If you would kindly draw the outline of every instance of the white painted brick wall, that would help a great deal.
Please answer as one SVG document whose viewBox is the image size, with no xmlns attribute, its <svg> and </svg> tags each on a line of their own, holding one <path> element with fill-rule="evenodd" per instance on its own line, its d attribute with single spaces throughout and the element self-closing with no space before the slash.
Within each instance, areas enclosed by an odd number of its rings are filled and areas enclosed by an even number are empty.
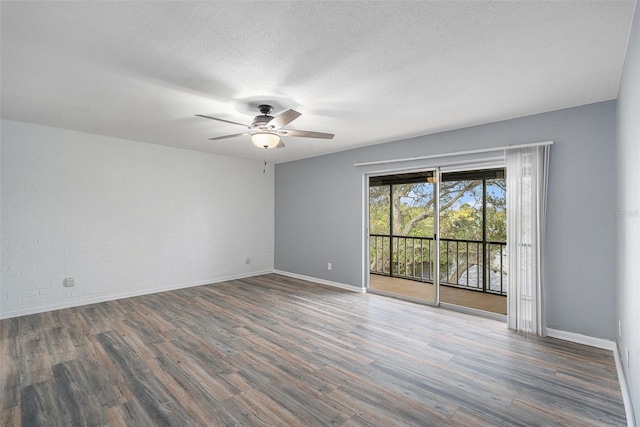
<svg viewBox="0 0 640 427">
<path fill-rule="evenodd" d="M 0 244 L 1 250 L 0 317 L 8 317 L 133 295 L 251 275 L 273 270 L 274 196 L 273 166 L 263 175 L 262 163 L 9 121 L 2 121 L 0 196 Z M 63 286 L 64 277 L 73 277 L 76 285 L 70 289 Z M 251 257 L 251 264 L 245 264 L 246 257 Z"/>
</svg>

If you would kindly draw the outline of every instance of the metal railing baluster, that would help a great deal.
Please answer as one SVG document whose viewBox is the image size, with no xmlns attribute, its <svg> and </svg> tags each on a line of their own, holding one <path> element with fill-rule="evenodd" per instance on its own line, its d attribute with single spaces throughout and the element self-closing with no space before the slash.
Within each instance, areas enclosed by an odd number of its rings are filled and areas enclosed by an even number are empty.
<svg viewBox="0 0 640 427">
<path fill-rule="evenodd" d="M 374 234 L 369 236 L 375 240 L 373 245 L 375 260 L 371 269 L 372 273 L 392 276 L 397 275 L 408 279 L 428 282 L 432 282 L 437 279 L 442 285 L 455 287 L 483 292 L 481 282 L 481 274 L 487 274 L 487 288 L 484 292 L 501 295 L 506 295 L 505 283 L 508 277 L 503 259 L 507 242 L 499 242 L 495 241 L 487 242 L 486 249 L 489 255 L 482 257 L 488 265 L 481 261 L 482 250 L 481 249 L 482 241 L 475 240 L 440 238 L 444 250 L 442 254 L 446 259 L 434 261 L 441 262 L 446 268 L 439 279 L 431 276 L 433 245 L 435 241 L 433 237 L 394 236 Z M 496 251 L 500 257 L 499 265 L 500 271 L 491 273 L 491 250 L 497 246 Z M 491 288 L 491 277 L 495 277 L 496 272 L 500 274 L 499 287 L 497 277 L 495 286 Z M 454 262 L 456 269 L 454 277 L 456 284 L 449 281 L 453 273 L 451 269 Z M 462 284 L 458 283 L 462 274 L 466 274 L 466 278 Z M 476 274 L 475 281 L 471 276 L 472 267 Z M 475 253 L 471 252 L 470 245 L 475 246 Z M 475 266 L 471 266 L 471 261 L 475 256 Z M 388 269 L 384 266 L 387 259 L 389 263 Z M 426 262 L 428 271 L 424 272 Z M 420 262 L 420 269 L 415 265 Z M 461 251 L 460 245 L 465 245 Z M 399 253 L 404 248 L 404 254 Z M 419 257 L 415 255 L 419 251 Z"/>
</svg>

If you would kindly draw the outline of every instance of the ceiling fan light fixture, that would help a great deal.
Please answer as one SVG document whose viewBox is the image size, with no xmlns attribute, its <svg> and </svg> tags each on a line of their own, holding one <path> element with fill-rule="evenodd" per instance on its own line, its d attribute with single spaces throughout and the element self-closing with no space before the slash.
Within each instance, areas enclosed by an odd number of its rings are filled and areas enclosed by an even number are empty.
<svg viewBox="0 0 640 427">
<path fill-rule="evenodd" d="M 276 134 L 269 132 L 254 132 L 251 136 L 252 141 L 257 147 L 262 148 L 272 148 L 276 146 L 280 141 L 280 137 Z"/>
</svg>

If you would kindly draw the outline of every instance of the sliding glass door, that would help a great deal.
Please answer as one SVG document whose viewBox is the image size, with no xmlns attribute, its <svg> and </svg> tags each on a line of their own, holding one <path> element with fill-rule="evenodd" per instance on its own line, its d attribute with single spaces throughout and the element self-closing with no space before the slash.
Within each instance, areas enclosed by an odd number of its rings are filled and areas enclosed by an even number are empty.
<svg viewBox="0 0 640 427">
<path fill-rule="evenodd" d="M 506 185 L 503 168 L 489 169 L 440 173 L 436 170 L 373 177 L 369 177 L 369 289 L 374 292 L 395 295 L 431 304 L 445 303 L 506 315 L 506 295 L 508 281 L 506 255 Z"/>
</svg>

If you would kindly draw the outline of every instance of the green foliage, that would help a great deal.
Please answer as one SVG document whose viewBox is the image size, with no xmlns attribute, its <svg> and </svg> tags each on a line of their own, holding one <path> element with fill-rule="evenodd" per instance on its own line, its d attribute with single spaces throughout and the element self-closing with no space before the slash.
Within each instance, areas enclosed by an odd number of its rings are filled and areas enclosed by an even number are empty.
<svg viewBox="0 0 640 427">
<path fill-rule="evenodd" d="M 434 233 L 434 215 L 433 184 L 426 183 L 394 185 L 392 201 L 389 186 L 370 187 L 370 234 L 388 234 L 392 222 L 394 236 L 432 237 Z M 482 240 L 482 181 L 453 181 L 441 183 L 440 202 L 440 233 L 443 238 Z M 506 241 L 506 191 L 504 179 L 487 180 L 487 198 L 486 217 L 487 239 L 491 241 Z M 389 214 L 389 203 L 393 203 L 393 219 Z"/>
</svg>

